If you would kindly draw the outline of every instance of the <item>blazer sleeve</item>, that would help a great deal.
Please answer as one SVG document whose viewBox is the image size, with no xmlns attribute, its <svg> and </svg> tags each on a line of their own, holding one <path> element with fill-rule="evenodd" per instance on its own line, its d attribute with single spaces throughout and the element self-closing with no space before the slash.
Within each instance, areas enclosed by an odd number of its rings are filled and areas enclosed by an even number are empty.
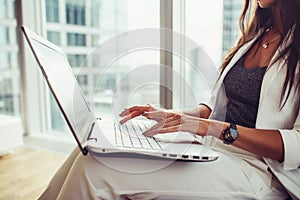
<svg viewBox="0 0 300 200">
<path fill-rule="evenodd" d="M 284 146 L 284 156 L 283 169 L 286 170 L 291 170 L 296 169 L 300 167 L 300 111 L 298 111 L 298 115 L 294 124 L 293 129 L 289 130 L 286 129 L 280 130 L 281 136 L 283 140 Z"/>
</svg>

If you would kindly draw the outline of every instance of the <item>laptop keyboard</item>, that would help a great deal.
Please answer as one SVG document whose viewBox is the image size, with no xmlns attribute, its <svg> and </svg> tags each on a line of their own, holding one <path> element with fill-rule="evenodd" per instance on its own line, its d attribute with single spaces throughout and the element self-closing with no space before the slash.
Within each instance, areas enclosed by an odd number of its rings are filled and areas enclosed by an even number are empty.
<svg viewBox="0 0 300 200">
<path fill-rule="evenodd" d="M 114 123 L 115 132 L 116 146 L 121 147 L 129 148 L 144 149 L 160 150 L 163 149 L 161 144 L 154 138 L 147 137 L 142 134 L 144 131 L 148 129 L 147 125 L 142 121 L 130 121 L 122 125 L 118 123 Z"/>
</svg>

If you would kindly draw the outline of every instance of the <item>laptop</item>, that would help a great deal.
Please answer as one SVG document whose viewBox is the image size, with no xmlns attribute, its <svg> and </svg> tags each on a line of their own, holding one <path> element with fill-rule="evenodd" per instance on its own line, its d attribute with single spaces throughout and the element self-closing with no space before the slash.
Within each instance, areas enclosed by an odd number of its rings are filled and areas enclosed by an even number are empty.
<svg viewBox="0 0 300 200">
<path fill-rule="evenodd" d="M 21 28 L 37 62 L 41 72 L 49 87 L 78 145 L 83 155 L 91 154 L 95 156 L 111 156 L 132 157 L 156 159 L 166 159 L 196 161 L 212 161 L 218 159 L 218 154 L 210 148 L 197 142 L 196 138 L 190 133 L 183 132 L 164 134 L 165 138 L 158 136 L 151 139 L 141 134 L 152 125 L 146 120 L 131 120 L 123 125 L 111 120 L 101 119 L 95 116 L 91 110 L 86 100 L 67 60 L 66 56 L 62 49 L 54 44 L 38 35 L 34 32 L 23 25 Z"/>
</svg>

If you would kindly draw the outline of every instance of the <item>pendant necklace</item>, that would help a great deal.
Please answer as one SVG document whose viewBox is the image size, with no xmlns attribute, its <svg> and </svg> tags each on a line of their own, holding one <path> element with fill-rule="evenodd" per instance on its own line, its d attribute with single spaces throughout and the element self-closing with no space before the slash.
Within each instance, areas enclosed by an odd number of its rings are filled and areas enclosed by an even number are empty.
<svg viewBox="0 0 300 200">
<path fill-rule="evenodd" d="M 267 49 L 271 43 L 278 39 L 280 36 L 278 36 L 273 39 L 269 41 L 268 40 L 267 38 L 267 42 L 266 42 L 261 46 L 265 49 Z M 265 31 L 266 33 L 270 31 L 272 28 L 272 27 L 269 28 L 265 30 L 267 31 Z"/>
</svg>

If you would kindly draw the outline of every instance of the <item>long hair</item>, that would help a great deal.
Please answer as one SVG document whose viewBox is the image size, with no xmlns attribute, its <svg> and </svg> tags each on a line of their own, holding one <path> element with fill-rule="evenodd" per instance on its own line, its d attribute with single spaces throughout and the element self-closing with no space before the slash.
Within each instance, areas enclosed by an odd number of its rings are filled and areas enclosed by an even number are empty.
<svg viewBox="0 0 300 200">
<path fill-rule="evenodd" d="M 280 15 L 282 23 L 283 28 L 281 34 L 282 36 L 279 45 L 283 45 L 285 38 L 292 38 L 292 42 L 281 51 L 274 61 L 275 62 L 280 59 L 284 59 L 287 64 L 287 72 L 281 93 L 280 107 L 282 108 L 284 106 L 293 87 L 294 82 L 297 81 L 297 87 L 299 90 L 299 80 L 296 80 L 296 75 L 297 67 L 300 61 L 300 16 L 298 13 L 300 9 L 300 0 L 274 0 L 280 11 Z M 244 3 L 241 15 L 240 14 L 239 23 L 240 29 L 242 34 L 237 43 L 228 53 L 223 62 L 221 66 L 222 72 L 229 63 L 233 57 L 242 46 L 246 43 L 251 40 L 256 36 L 260 29 L 267 28 L 273 24 L 272 19 L 272 10 L 269 8 L 265 8 L 263 9 L 257 6 L 256 0 L 244 0 Z M 293 29 L 294 27 L 294 31 L 290 31 Z M 288 57 L 285 59 L 286 55 Z"/>
</svg>

